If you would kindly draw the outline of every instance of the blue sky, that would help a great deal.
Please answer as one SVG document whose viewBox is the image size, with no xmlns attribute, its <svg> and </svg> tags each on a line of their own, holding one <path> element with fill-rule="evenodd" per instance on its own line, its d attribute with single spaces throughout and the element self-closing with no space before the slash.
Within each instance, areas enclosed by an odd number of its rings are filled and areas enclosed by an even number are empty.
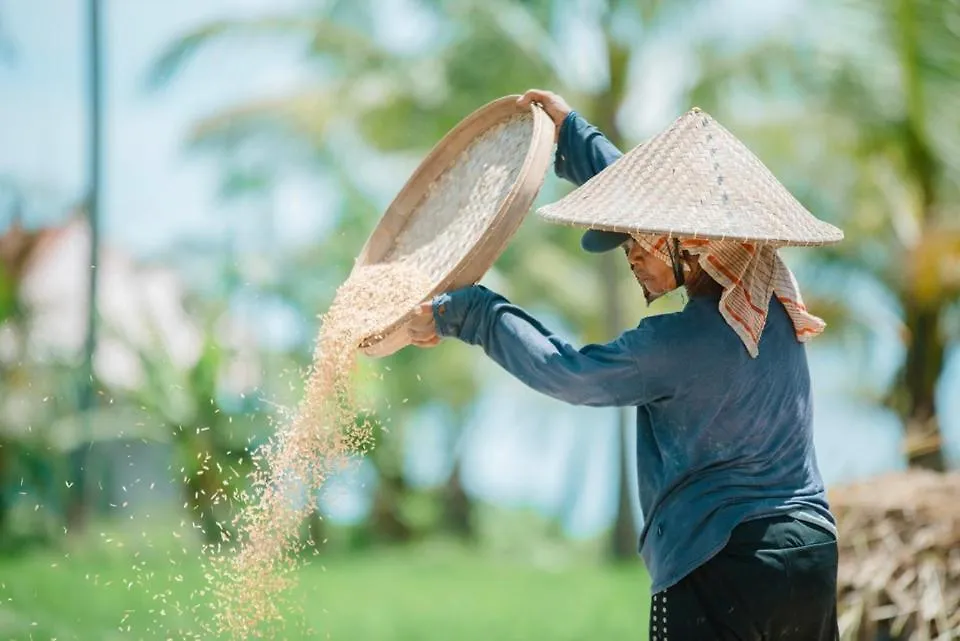
<svg viewBox="0 0 960 641">
<path fill-rule="evenodd" d="M 275 42 L 211 47 L 166 90 L 150 93 L 144 87 L 147 67 L 176 36 L 194 26 L 225 15 L 294 7 L 300 3 L 284 0 L 270 2 L 242 0 L 174 0 L 170 2 L 106 2 L 105 46 L 110 56 L 106 74 L 106 157 L 103 225 L 108 240 L 145 252 L 160 248 L 185 234 L 221 232 L 228 221 L 216 201 L 217 169 L 212 162 L 186 154 L 183 140 L 195 119 L 241 100 L 292 91 L 304 77 L 294 49 Z M 85 3 L 77 0 L 0 1 L 4 26 L 14 43 L 15 59 L 0 67 L 0 175 L 9 175 L 21 183 L 73 202 L 82 194 L 87 178 L 84 167 L 85 133 Z M 281 193 L 282 233 L 294 238 L 310 231 L 317 220 L 308 207 L 310 184 Z"/>
<path fill-rule="evenodd" d="M 106 240 L 145 254 L 171 245 L 186 235 L 216 237 L 246 224 L 217 200 L 218 166 L 210 159 L 185 154 L 183 139 L 197 118 L 248 98 L 290 93 L 309 78 L 295 47 L 274 41 L 226 43 L 207 50 L 165 91 L 147 92 L 144 85 L 147 68 L 164 47 L 189 28 L 223 16 L 297 8 L 305 0 L 116 0 L 106 3 L 107 90 L 106 175 L 103 218 Z M 13 41 L 16 57 L 0 65 L 0 178 L 8 176 L 37 193 L 76 203 L 87 178 L 84 168 L 85 3 L 78 0 L 0 0 L 3 28 Z M 609 516 L 614 504 L 603 493 L 611 462 L 612 416 L 599 410 L 573 410 L 537 396 L 491 370 L 491 390 L 499 402 L 480 416 L 480 426 L 471 431 L 471 445 L 464 469 L 468 486 L 480 495 L 508 503 L 552 509 L 565 483 L 563 463 L 570 447 L 582 447 L 584 423 L 597 435 L 583 447 L 589 458 L 575 529 L 589 530 Z M 816 347 L 811 352 L 817 396 L 817 438 L 823 472 L 829 481 L 845 480 L 899 467 L 899 429 L 889 413 L 849 400 L 849 384 L 871 373 L 837 349 Z M 326 197 L 322 180 L 306 174 L 289 178 L 273 197 L 279 241 L 314 238 L 322 227 Z M 638 87 L 644 98 L 632 100 L 638 131 L 663 120 L 662 114 L 673 107 L 662 88 L 674 82 L 677 59 L 654 47 L 664 64 L 646 64 L 652 71 Z M 960 454 L 960 363 L 953 357 L 941 399 L 954 457 Z M 401 0 L 384 2 L 392 39 L 399 45 L 415 44 L 424 32 L 402 17 Z M 898 354 L 893 342 L 873 356 L 872 373 L 889 371 Z M 444 472 L 424 456 L 412 463 L 427 480 Z M 585 83 L 593 71 L 585 55 L 575 71 Z M 531 441 L 543 457 L 540 465 L 530 466 Z M 740 15 L 762 16 L 764 11 L 741 11 Z M 422 438 L 429 439 L 430 422 L 426 420 Z M 387 184 L 399 184 L 404 176 L 392 176 Z M 750 5 L 770 11 L 771 2 Z M 779 12 L 797 3 L 780 3 Z"/>
</svg>

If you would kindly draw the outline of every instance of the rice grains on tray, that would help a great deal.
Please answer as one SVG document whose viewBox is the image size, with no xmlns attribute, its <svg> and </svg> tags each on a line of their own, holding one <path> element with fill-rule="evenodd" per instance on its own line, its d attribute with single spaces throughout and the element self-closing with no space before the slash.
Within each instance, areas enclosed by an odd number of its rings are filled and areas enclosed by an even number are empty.
<svg viewBox="0 0 960 641">
<path fill-rule="evenodd" d="M 216 630 L 238 638 L 263 635 L 266 623 L 281 623 L 292 608 L 284 599 L 293 582 L 297 554 L 300 550 L 299 526 L 315 505 L 323 481 L 372 445 L 372 427 L 363 419 L 351 386 L 359 341 L 393 323 L 422 301 L 480 242 L 518 177 L 531 140 L 532 120 L 528 113 L 507 119 L 478 136 L 431 185 L 397 236 L 391 249 L 376 265 L 359 266 L 339 289 L 331 307 L 323 317 L 313 365 L 302 402 L 294 417 L 278 432 L 259 457 L 251 496 L 240 495 L 246 505 L 237 520 L 238 538 L 234 552 L 216 558 L 209 576 L 213 583 Z"/>
<path fill-rule="evenodd" d="M 235 549 L 215 560 L 209 578 L 213 584 L 216 631 L 238 638 L 263 635 L 265 624 L 281 622 L 289 610 L 284 598 L 297 565 L 295 555 L 302 550 L 298 531 L 303 520 L 313 509 L 325 478 L 342 468 L 352 456 L 363 453 L 372 442 L 372 427 L 363 421 L 352 390 L 352 378 L 359 343 L 365 337 L 404 315 L 428 296 L 432 285 L 418 269 L 399 262 L 358 267 L 347 281 L 341 285 L 329 310 L 323 315 L 316 351 L 303 399 L 293 418 L 278 431 L 258 457 L 252 492 L 237 519 L 238 538 Z"/>
<path fill-rule="evenodd" d="M 505 120 L 483 132 L 462 152 L 445 172 L 431 184 L 408 222 L 396 237 L 394 246 L 387 256 L 387 260 L 401 259 L 414 265 L 437 282 L 446 277 L 467 254 L 474 250 L 516 182 L 529 148 L 532 134 L 532 117 L 526 113 Z"/>
</svg>

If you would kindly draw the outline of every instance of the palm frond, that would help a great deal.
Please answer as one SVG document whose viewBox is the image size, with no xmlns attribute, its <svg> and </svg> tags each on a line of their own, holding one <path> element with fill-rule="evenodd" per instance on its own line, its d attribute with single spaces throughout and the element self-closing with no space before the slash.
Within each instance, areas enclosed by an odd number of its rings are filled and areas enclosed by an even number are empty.
<svg viewBox="0 0 960 641">
<path fill-rule="evenodd" d="M 289 41 L 291 35 L 313 36 L 319 31 L 324 29 L 325 23 L 321 19 L 298 15 L 284 16 L 277 15 L 244 20 L 229 19 L 210 22 L 187 33 L 163 50 L 149 69 L 147 76 L 147 87 L 155 89 L 163 87 L 201 51 L 214 42 L 237 38 L 241 39 L 270 36 Z"/>
<path fill-rule="evenodd" d="M 904 257 L 903 269 L 910 283 L 910 295 L 919 305 L 927 307 L 944 305 L 960 295 L 960 226 L 955 225 L 951 228 L 930 228 L 912 251 Z"/>
<path fill-rule="evenodd" d="M 477 9 L 491 21 L 518 52 L 537 65 L 551 68 L 556 75 L 560 75 L 559 63 L 562 57 L 560 47 L 552 36 L 549 25 L 550 9 L 555 3 L 539 3 L 539 6 L 530 6 L 505 0 L 488 0 L 477 4 Z"/>
<path fill-rule="evenodd" d="M 323 140 L 328 126 L 337 115 L 344 112 L 336 88 L 315 88 L 293 95 L 265 99 L 239 105 L 204 118 L 195 123 L 188 136 L 189 144 L 203 148 L 218 149 L 232 146 L 244 138 L 273 129 L 287 134 L 291 140 L 303 141 L 316 146 Z"/>
<path fill-rule="evenodd" d="M 870 55 L 862 55 L 856 61 L 863 76 L 886 91 L 879 97 L 901 105 L 900 118 L 918 139 L 917 144 L 933 156 L 932 161 L 955 169 L 960 167 L 960 133 L 937 125 L 944 122 L 960 108 L 960 7 L 956 0 L 918 0 L 904 1 L 844 0 L 836 5 L 841 14 L 847 14 L 850 22 L 870 20 L 877 25 L 873 47 L 864 49 Z"/>
<path fill-rule="evenodd" d="M 427 63 L 413 62 L 404 66 L 395 61 L 388 68 L 363 70 L 348 78 L 339 78 L 294 94 L 245 103 L 212 115 L 196 123 L 188 140 L 195 146 L 220 150 L 229 149 L 250 138 L 257 136 L 270 137 L 288 144 L 294 143 L 315 153 L 326 146 L 328 130 L 335 123 L 357 123 L 366 140 L 379 150 L 409 149 L 415 145 L 410 139 L 413 131 L 420 146 L 427 140 L 437 140 L 450 127 L 451 107 L 446 104 L 437 104 L 429 98 L 429 76 L 434 72 Z"/>
<path fill-rule="evenodd" d="M 209 23 L 186 34 L 164 50 L 150 67 L 147 77 L 147 88 L 157 89 L 165 86 L 201 51 L 213 43 L 233 39 L 245 39 L 271 37 L 287 42 L 294 38 L 302 38 L 306 52 L 316 57 L 329 56 L 335 57 L 341 72 L 348 76 L 358 68 L 387 63 L 391 58 L 378 43 L 367 34 L 346 24 L 340 23 L 322 16 L 281 16 L 257 17 L 249 20 L 221 20 Z"/>
</svg>

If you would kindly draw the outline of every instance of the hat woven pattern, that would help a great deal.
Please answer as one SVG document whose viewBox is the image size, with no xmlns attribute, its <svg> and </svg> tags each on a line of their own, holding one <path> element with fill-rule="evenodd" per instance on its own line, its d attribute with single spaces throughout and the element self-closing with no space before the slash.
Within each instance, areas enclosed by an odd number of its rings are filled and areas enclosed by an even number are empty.
<svg viewBox="0 0 960 641">
<path fill-rule="evenodd" d="M 821 245 L 842 241 L 843 231 L 816 218 L 781 184 L 761 161 L 726 129 L 704 112 L 695 108 L 677 120 L 669 129 L 629 152 L 566 197 L 539 210 L 541 216 L 552 222 L 625 233 L 649 233 L 680 237 L 761 242 L 776 245 Z"/>
</svg>

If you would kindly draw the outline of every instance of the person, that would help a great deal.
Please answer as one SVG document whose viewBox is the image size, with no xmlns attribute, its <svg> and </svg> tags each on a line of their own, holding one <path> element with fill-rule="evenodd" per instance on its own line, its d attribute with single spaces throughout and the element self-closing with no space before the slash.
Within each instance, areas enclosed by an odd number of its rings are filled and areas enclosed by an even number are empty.
<svg viewBox="0 0 960 641">
<path fill-rule="evenodd" d="M 420 307 L 408 329 L 412 344 L 429 348 L 448 336 L 478 347 L 508 372 L 534 390 L 573 405 L 636 407 L 639 498 L 644 519 L 638 548 L 651 578 L 650 640 L 678 641 L 794 639 L 808 641 L 837 639 L 837 532 L 819 470 L 813 439 L 813 406 L 805 343 L 824 330 L 824 323 L 805 308 L 795 279 L 776 251 L 781 246 L 826 244 L 842 240 L 842 232 L 806 211 L 740 141 L 706 114 L 694 109 L 653 139 L 625 154 L 553 92 L 531 90 L 518 99 L 521 106 L 538 103 L 557 125 L 555 172 L 578 188 L 538 212 L 549 221 L 586 227 L 580 245 L 591 253 L 621 248 L 648 302 L 682 286 L 688 294 L 682 311 L 650 316 L 609 343 L 576 348 L 498 293 L 477 285 L 442 294 Z"/>
</svg>

